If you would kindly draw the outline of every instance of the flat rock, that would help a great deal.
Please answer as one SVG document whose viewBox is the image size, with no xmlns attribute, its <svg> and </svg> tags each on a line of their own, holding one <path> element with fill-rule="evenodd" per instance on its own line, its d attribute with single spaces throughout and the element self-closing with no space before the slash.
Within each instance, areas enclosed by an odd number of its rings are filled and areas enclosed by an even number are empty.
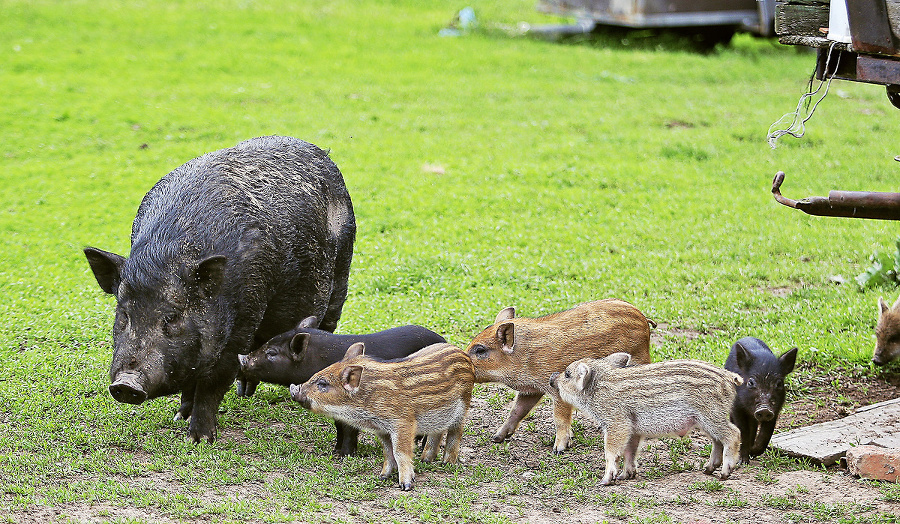
<svg viewBox="0 0 900 524">
<path fill-rule="evenodd" d="M 792 456 L 804 457 L 825 465 L 833 465 L 844 456 L 849 448 L 858 446 L 871 445 L 887 448 L 900 448 L 900 398 L 859 408 L 854 414 L 841 419 L 807 426 L 774 435 L 770 442 L 771 446 Z"/>
</svg>

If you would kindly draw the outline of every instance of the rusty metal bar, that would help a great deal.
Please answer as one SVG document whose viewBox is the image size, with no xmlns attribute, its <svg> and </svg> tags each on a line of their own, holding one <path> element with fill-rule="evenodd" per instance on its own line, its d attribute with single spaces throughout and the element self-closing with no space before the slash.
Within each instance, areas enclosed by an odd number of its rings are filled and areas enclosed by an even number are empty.
<svg viewBox="0 0 900 524">
<path fill-rule="evenodd" d="M 772 191 L 774 197 L 779 203 L 792 208 L 799 209 L 810 215 L 839 217 L 896 220 L 900 220 L 900 193 L 849 191 L 830 191 L 828 197 L 809 197 L 799 200 L 789 199 L 781 195 L 780 189 L 785 177 L 784 172 L 779 171 L 773 180 Z"/>
</svg>

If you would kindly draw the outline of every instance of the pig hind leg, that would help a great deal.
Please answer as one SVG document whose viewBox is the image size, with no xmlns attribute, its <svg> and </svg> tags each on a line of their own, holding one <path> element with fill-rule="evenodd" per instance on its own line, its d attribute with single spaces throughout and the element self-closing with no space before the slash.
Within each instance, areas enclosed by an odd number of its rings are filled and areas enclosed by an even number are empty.
<svg viewBox="0 0 900 524">
<path fill-rule="evenodd" d="M 428 463 L 436 461 L 437 456 L 444 436 L 444 432 L 438 432 L 436 433 L 430 433 L 426 436 L 424 445 L 421 456 L 421 460 Z"/>
<path fill-rule="evenodd" d="M 627 444 L 624 451 L 624 469 L 616 478 L 619 480 L 630 479 L 636 476 L 637 463 L 636 462 L 642 440 L 643 440 L 641 435 L 633 434 Z"/>
<path fill-rule="evenodd" d="M 496 431 L 491 440 L 493 443 L 500 443 L 510 438 L 516 430 L 521 422 L 532 410 L 544 395 L 541 393 L 528 393 L 518 392 L 516 396 L 514 406 L 503 426 Z"/>
<path fill-rule="evenodd" d="M 351 234 L 349 242 L 345 242 L 339 246 L 334 270 L 333 285 L 326 311 L 320 324 L 319 329 L 331 332 L 335 330 L 342 313 L 342 309 L 348 293 L 348 281 L 352 256 L 352 252 L 353 236 Z"/>
<path fill-rule="evenodd" d="M 569 404 L 554 396 L 553 400 L 554 418 L 556 433 L 553 450 L 554 454 L 560 454 L 572 446 L 573 434 L 571 427 L 573 407 Z"/>
<path fill-rule="evenodd" d="M 458 462 L 459 451 L 461 443 L 464 424 L 463 424 L 462 420 L 458 425 L 448 428 L 446 442 L 444 450 L 443 461 L 452 464 Z"/>
</svg>

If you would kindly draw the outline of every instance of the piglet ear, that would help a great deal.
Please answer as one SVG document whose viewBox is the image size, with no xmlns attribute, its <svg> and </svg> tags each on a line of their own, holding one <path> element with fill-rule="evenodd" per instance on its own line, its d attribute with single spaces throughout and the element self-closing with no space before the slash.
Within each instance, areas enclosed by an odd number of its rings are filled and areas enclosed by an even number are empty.
<svg viewBox="0 0 900 524">
<path fill-rule="evenodd" d="M 302 320 L 298 323 L 295 329 L 314 329 L 318 328 L 319 322 L 318 318 L 315 316 L 308 316 Z"/>
<path fill-rule="evenodd" d="M 344 369 L 341 374 L 341 379 L 344 389 L 348 391 L 351 394 L 355 393 L 359 388 L 363 367 L 358 365 L 352 365 L 354 366 L 349 366 Z"/>
<path fill-rule="evenodd" d="M 882 297 L 878 297 L 878 310 L 879 318 L 885 313 L 889 310 L 889 308 Z"/>
<path fill-rule="evenodd" d="M 302 332 L 294 335 L 291 340 L 290 344 L 290 348 L 292 353 L 295 357 L 299 356 L 307 349 L 309 342 L 310 338 L 310 334 Z"/>
<path fill-rule="evenodd" d="M 799 349 L 795 347 L 781 355 L 779 358 L 782 374 L 786 375 L 790 373 L 794 370 L 798 350 Z"/>
<path fill-rule="evenodd" d="M 499 312 L 496 317 L 494 323 L 497 324 L 509 320 L 513 319 L 515 316 L 515 307 L 506 307 Z"/>
<path fill-rule="evenodd" d="M 343 360 L 348 360 L 365 354 L 365 348 L 364 343 L 358 342 L 351 345 L 347 350 L 344 355 Z"/>
<path fill-rule="evenodd" d="M 606 357 L 606 361 L 610 363 L 614 368 L 623 368 L 629 365 L 631 359 L 631 355 L 627 353 L 623 352 L 618 352 L 610 355 Z"/>
<path fill-rule="evenodd" d="M 891 308 L 891 309 L 896 311 L 900 310 L 900 298 L 899 296 L 897 300 L 896 300 Z"/>
<path fill-rule="evenodd" d="M 736 342 L 733 347 L 734 352 L 735 350 L 736 361 L 738 368 L 744 371 L 748 370 L 752 365 L 754 359 L 750 352 L 739 342 Z"/>
<path fill-rule="evenodd" d="M 506 353 L 513 353 L 515 346 L 515 328 L 513 322 L 504 322 L 498 326 L 496 333 L 496 338 L 502 350 Z"/>
<path fill-rule="evenodd" d="M 575 385 L 578 391 L 583 391 L 588 388 L 593 380 L 594 373 L 590 366 L 583 362 L 577 364 L 575 371 Z"/>
<path fill-rule="evenodd" d="M 90 247 L 85 247 L 84 252 L 93 273 L 99 285 L 104 292 L 115 295 L 121 280 L 121 269 L 125 262 L 125 258 L 117 254 Z"/>
<path fill-rule="evenodd" d="M 227 258 L 221 255 L 216 255 L 202 260 L 193 270 L 191 274 L 188 278 L 190 282 L 196 286 L 198 291 L 202 298 L 209 299 L 218 294 L 224 281 Z"/>
</svg>

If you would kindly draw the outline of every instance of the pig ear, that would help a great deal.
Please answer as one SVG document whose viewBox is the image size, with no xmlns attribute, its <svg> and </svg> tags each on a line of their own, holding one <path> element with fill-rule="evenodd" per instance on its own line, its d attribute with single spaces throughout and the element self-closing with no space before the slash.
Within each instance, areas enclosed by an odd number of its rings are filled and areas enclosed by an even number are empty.
<svg viewBox="0 0 900 524">
<path fill-rule="evenodd" d="M 900 310 L 900 298 L 899 296 L 897 300 L 896 300 L 891 308 L 893 310 Z"/>
<path fill-rule="evenodd" d="M 354 366 L 349 366 L 344 369 L 341 374 L 341 379 L 344 389 L 353 395 L 359 388 L 363 367 L 358 365 L 352 365 Z"/>
<path fill-rule="evenodd" d="M 315 316 L 308 316 L 302 320 L 298 323 L 295 329 L 305 329 L 309 328 L 314 329 L 318 328 L 319 322 L 318 318 Z"/>
<path fill-rule="evenodd" d="M 496 317 L 494 323 L 497 324 L 509 320 L 513 319 L 515 316 L 515 307 L 506 307 L 499 312 Z"/>
<path fill-rule="evenodd" d="M 307 349 L 310 338 L 310 333 L 296 333 L 292 338 L 290 344 L 290 348 L 294 356 L 299 356 Z"/>
<path fill-rule="evenodd" d="M 786 375 L 790 373 L 794 370 L 798 350 L 799 349 L 795 347 L 781 355 L 779 359 L 781 366 L 782 375 Z"/>
<path fill-rule="evenodd" d="M 631 360 L 631 355 L 627 353 L 623 352 L 618 352 L 610 355 L 606 357 L 607 362 L 608 362 L 615 368 L 622 368 L 627 367 Z"/>
<path fill-rule="evenodd" d="M 192 280 L 196 285 L 202 297 L 208 299 L 216 295 L 219 291 L 224 280 L 225 267 L 227 262 L 227 257 L 220 255 L 207 258 L 199 263 L 193 273 Z"/>
<path fill-rule="evenodd" d="M 733 348 L 735 350 L 736 360 L 737 365 L 739 369 L 746 371 L 751 367 L 753 359 L 752 355 L 750 353 L 740 342 L 736 342 Z"/>
<path fill-rule="evenodd" d="M 364 355 L 365 353 L 365 348 L 364 343 L 358 342 L 351 345 L 347 350 L 344 355 L 343 360 L 347 360 L 353 358 Z"/>
<path fill-rule="evenodd" d="M 104 292 L 115 295 L 118 287 L 121 281 L 121 269 L 125 262 L 125 258 L 119 255 L 91 247 L 87 247 L 83 250 L 94 275 L 99 285 Z"/>
<path fill-rule="evenodd" d="M 575 382 L 576 388 L 580 391 L 584 391 L 591 383 L 593 379 L 593 371 L 590 366 L 583 362 L 577 364 L 575 371 Z"/>
<path fill-rule="evenodd" d="M 515 347 L 515 328 L 513 322 L 504 322 L 498 326 L 496 333 L 496 337 L 502 349 L 505 353 L 512 353 Z"/>
</svg>

